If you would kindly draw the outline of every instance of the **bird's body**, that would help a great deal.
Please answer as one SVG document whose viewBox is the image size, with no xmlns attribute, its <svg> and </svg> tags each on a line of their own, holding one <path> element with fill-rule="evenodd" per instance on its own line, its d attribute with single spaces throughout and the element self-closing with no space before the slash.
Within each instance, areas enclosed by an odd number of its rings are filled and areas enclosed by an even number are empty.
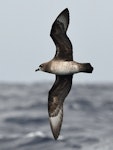
<svg viewBox="0 0 113 150">
<path fill-rule="evenodd" d="M 76 62 L 72 61 L 53 61 L 51 64 L 51 71 L 53 74 L 60 75 L 66 75 L 73 74 L 79 72 L 79 68 Z"/>
<path fill-rule="evenodd" d="M 44 65 L 46 65 L 46 69 L 48 69 L 44 71 L 46 72 L 58 75 L 66 75 L 73 74 L 79 72 L 79 67 L 76 62 L 72 61 L 64 61 L 60 60 L 62 61 L 57 60 L 53 60 L 53 61 L 48 62 Z"/>
<path fill-rule="evenodd" d="M 72 46 L 71 42 L 66 34 L 67 29 L 69 24 L 69 13 L 68 9 L 63 10 L 60 14 L 56 19 L 52 26 L 51 32 L 50 35 L 52 38 L 56 46 L 56 53 L 54 57 L 51 61 L 41 64 L 37 70 L 36 68 L 36 71 L 40 70 L 46 72 L 51 73 L 56 75 L 56 79 L 55 82 L 49 92 L 48 97 L 48 110 L 50 123 L 53 135 L 55 139 L 57 139 L 60 133 L 63 117 L 63 103 L 66 97 L 70 91 L 72 84 L 72 82 L 73 74 L 81 72 L 92 73 L 93 69 L 93 67 L 89 64 L 91 63 L 79 63 L 75 61 L 73 61 L 73 53 Z"/>
<path fill-rule="evenodd" d="M 88 63 L 80 63 L 73 61 L 56 60 L 52 60 L 43 64 L 45 68 L 43 71 L 42 69 L 42 71 L 58 75 L 69 75 L 81 72 L 86 72 L 86 66 L 90 67 L 92 66 Z M 89 69 L 91 68 L 89 68 L 87 70 L 87 72 L 90 71 L 92 70 L 88 70 Z"/>
</svg>

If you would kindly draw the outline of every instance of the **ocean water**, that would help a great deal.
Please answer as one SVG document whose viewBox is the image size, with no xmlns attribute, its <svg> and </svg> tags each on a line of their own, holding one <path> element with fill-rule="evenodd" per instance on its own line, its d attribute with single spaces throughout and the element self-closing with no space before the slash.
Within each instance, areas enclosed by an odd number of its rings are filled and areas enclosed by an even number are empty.
<svg viewBox="0 0 113 150">
<path fill-rule="evenodd" d="M 52 83 L 20 84 L 13 84 L 1 83 L 0 86 L 0 150 L 41 150 L 39 149 L 46 150 L 59 150 L 57 149 L 64 150 L 113 150 L 113 84 L 77 84 L 73 85 L 72 89 L 64 103 L 64 116 L 63 123 L 60 136 L 57 142 L 54 140 L 50 129 L 48 118 L 48 111 L 47 107 L 48 99 L 47 101 L 48 96 L 48 92 L 52 85 Z"/>
</svg>

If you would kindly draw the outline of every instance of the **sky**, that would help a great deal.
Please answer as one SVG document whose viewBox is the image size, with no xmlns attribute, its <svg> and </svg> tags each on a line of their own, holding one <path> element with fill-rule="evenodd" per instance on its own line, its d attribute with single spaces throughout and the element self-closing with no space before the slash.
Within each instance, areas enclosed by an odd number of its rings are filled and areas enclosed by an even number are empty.
<svg viewBox="0 0 113 150">
<path fill-rule="evenodd" d="M 73 50 L 74 60 L 82 63 L 85 62 L 90 62 L 94 68 L 94 70 L 92 74 L 81 73 L 74 75 L 74 82 L 81 83 L 98 83 L 105 82 L 113 83 L 113 0 L 72 0 L 74 1 L 69 0 L 31 0 L 5 0 L 0 2 L 0 82 L 34 82 L 49 81 L 53 81 L 55 77 L 53 74 L 49 74 L 42 72 L 35 72 L 35 71 L 41 63 L 48 61 L 54 57 L 56 49 L 54 44 L 50 36 L 50 32 L 52 24 L 61 11 L 68 7 L 70 14 L 70 22 L 67 34 L 71 41 L 73 45 Z"/>
</svg>

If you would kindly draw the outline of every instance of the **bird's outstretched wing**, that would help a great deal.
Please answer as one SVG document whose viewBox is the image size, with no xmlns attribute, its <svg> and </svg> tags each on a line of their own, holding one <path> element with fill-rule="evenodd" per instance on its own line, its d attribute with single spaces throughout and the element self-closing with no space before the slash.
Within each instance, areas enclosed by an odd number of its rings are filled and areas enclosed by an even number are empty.
<svg viewBox="0 0 113 150">
<path fill-rule="evenodd" d="M 61 125 L 62 125 L 63 115 L 63 103 L 71 88 L 72 84 L 72 77 L 73 75 L 57 76 L 56 74 L 56 80 L 54 84 L 49 92 L 48 101 L 48 109 L 50 124 L 53 135 L 55 139 L 57 139 L 60 133 Z"/>
<path fill-rule="evenodd" d="M 63 11 L 62 11 L 56 19 L 52 26 L 51 32 L 50 35 L 52 38 L 56 46 L 56 53 L 54 59 L 66 60 L 69 61 L 73 60 L 73 54 L 71 41 L 69 39 L 66 33 L 69 23 L 69 12 L 67 8 Z"/>
</svg>

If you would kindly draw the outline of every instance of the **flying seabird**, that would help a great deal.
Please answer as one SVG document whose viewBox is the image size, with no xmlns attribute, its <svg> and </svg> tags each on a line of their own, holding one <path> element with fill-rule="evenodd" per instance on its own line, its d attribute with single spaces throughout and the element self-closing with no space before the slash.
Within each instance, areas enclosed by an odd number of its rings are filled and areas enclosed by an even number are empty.
<svg viewBox="0 0 113 150">
<path fill-rule="evenodd" d="M 72 82 L 73 74 L 81 72 L 92 73 L 93 69 L 93 67 L 89 64 L 91 63 L 79 63 L 75 61 L 73 61 L 73 53 L 71 41 L 69 39 L 66 33 L 69 23 L 69 12 L 67 8 L 61 12 L 54 22 L 51 30 L 50 35 L 54 42 L 56 46 L 56 53 L 53 59 L 48 62 L 41 64 L 38 69 L 34 70 L 36 71 L 40 70 L 46 72 L 51 73 L 56 75 L 56 79 L 52 87 L 49 92 L 48 97 L 48 111 L 51 129 L 53 134 L 54 138 L 57 139 L 60 133 L 63 117 L 63 103 L 66 97 L 70 91 L 72 84 Z"/>
</svg>

